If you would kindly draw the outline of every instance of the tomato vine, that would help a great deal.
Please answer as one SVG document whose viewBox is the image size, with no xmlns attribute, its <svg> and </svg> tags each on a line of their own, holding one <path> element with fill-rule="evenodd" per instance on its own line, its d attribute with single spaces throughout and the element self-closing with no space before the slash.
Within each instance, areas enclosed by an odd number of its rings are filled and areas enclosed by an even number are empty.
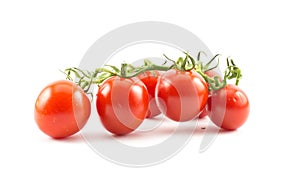
<svg viewBox="0 0 300 186">
<path fill-rule="evenodd" d="M 113 76 L 117 76 L 125 78 L 130 78 L 135 77 L 144 72 L 149 71 L 157 70 L 158 71 L 167 71 L 171 69 L 175 69 L 183 71 L 187 71 L 194 70 L 201 75 L 204 79 L 209 85 L 209 90 L 218 90 L 224 88 L 227 84 L 227 80 L 235 79 L 235 85 L 239 85 L 238 84 L 242 76 L 241 69 L 237 67 L 233 60 L 229 56 L 226 60 L 227 66 L 225 70 L 223 79 L 216 75 L 213 77 L 209 77 L 205 72 L 212 70 L 218 67 L 220 54 L 213 56 L 208 62 L 204 64 L 200 59 L 202 53 L 206 55 L 204 51 L 200 51 L 197 56 L 197 60 L 196 60 L 186 52 L 182 52 L 186 55 L 183 57 L 179 57 L 176 61 L 163 54 L 166 59 L 165 63 L 161 65 L 157 65 L 152 62 L 148 59 L 145 59 L 143 65 L 137 67 L 127 63 L 122 63 L 120 69 L 115 66 L 110 65 L 106 65 L 102 68 L 98 68 L 94 71 L 89 71 L 80 69 L 76 67 L 68 68 L 64 70 L 67 79 L 72 81 L 79 85 L 83 89 L 85 93 L 90 93 L 90 89 L 93 84 L 99 85 L 105 80 Z M 217 60 L 217 65 L 212 65 L 213 60 Z M 167 60 L 168 61 L 172 62 L 172 65 L 166 65 Z M 71 78 L 75 75 L 75 79 Z"/>
</svg>

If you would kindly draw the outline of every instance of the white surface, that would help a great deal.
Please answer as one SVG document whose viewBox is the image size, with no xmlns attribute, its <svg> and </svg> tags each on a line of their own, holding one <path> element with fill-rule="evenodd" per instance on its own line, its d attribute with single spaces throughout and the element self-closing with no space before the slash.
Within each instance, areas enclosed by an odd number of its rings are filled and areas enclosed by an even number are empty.
<svg viewBox="0 0 300 186">
<path fill-rule="evenodd" d="M 298 116 L 300 100 L 298 96 L 300 92 L 293 88 L 298 85 L 298 68 L 294 66 L 299 63 L 300 29 L 298 25 L 300 14 L 297 1 L 247 1 L 215 1 L 199 2 L 186 0 L 177 2 L 171 1 L 122 1 L 118 2 L 112 1 L 50 1 L 46 3 L 39 1 L 0 1 L 0 53 L 2 86 L 0 95 L 1 125 L 0 143 L 1 147 L 0 171 L 1 175 L 0 185 L 73 185 L 105 185 L 111 183 L 115 185 L 184 185 L 256 185 L 260 184 L 299 185 L 298 170 L 300 165 L 299 140 L 299 123 Z M 240 85 L 247 93 L 251 102 L 251 115 L 246 124 L 236 132 L 219 135 L 214 144 L 204 153 L 198 153 L 202 133 L 196 134 L 185 148 L 177 155 L 165 163 L 156 166 L 144 168 L 129 168 L 116 165 L 104 160 L 92 151 L 78 136 L 65 141 L 57 141 L 51 140 L 39 131 L 33 119 L 33 106 L 38 93 L 47 84 L 63 77 L 58 70 L 77 65 L 90 45 L 102 35 L 117 27 L 130 23 L 147 20 L 166 21 L 184 27 L 197 35 L 206 43 L 213 53 L 221 53 L 226 56 L 231 55 L 243 70 L 244 77 Z"/>
</svg>

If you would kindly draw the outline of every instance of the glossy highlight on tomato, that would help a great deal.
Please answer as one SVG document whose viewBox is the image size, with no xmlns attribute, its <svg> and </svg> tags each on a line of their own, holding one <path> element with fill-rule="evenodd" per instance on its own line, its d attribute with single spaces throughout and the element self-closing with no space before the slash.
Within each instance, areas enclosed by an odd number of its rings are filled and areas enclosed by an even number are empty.
<svg viewBox="0 0 300 186">
<path fill-rule="evenodd" d="M 35 120 L 37 124 L 41 131 L 53 138 L 64 138 L 72 135 L 76 133 L 81 129 L 82 129 L 88 120 L 91 110 L 91 106 L 90 101 L 87 96 L 81 88 L 77 85 L 70 81 L 65 80 L 62 80 L 51 83 L 42 90 L 37 99 L 35 104 L 34 115 Z"/>
<path fill-rule="evenodd" d="M 118 135 L 124 135 L 129 133 L 135 130 L 142 123 L 146 116 L 148 111 L 149 102 L 147 89 L 146 88 L 142 81 L 137 78 L 124 78 L 116 76 L 109 78 L 102 83 L 98 90 L 96 104 L 98 114 L 101 121 L 103 125 L 107 130 L 113 134 Z"/>
<path fill-rule="evenodd" d="M 212 93 L 212 96 L 208 100 L 208 105 L 207 109 L 208 115 L 212 122 L 218 126 L 226 130 L 235 130 L 244 124 L 248 117 L 250 110 L 250 106 L 248 98 L 246 94 L 240 88 L 236 86 L 231 84 L 227 84 L 225 88 L 219 90 Z"/>
<path fill-rule="evenodd" d="M 172 69 L 163 74 L 159 79 L 157 84 L 156 91 L 156 99 L 158 106 L 163 114 L 169 118 L 175 121 L 188 121 L 193 119 L 198 116 L 202 109 L 204 108 L 208 98 L 208 88 L 206 83 L 204 80 L 199 74 L 192 70 L 190 71 L 184 71 Z"/>
</svg>

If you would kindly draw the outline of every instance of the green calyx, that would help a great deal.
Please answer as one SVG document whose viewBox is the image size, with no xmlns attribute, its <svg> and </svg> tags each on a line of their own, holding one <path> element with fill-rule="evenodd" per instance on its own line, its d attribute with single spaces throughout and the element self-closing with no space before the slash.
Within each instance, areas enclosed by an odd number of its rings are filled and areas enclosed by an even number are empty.
<svg viewBox="0 0 300 186">
<path fill-rule="evenodd" d="M 167 56 L 164 53 L 163 55 L 165 58 L 173 63 L 173 65 L 171 65 L 171 69 L 172 68 L 183 71 L 189 71 L 194 69 L 196 64 L 195 60 L 186 52 L 182 52 L 186 55 L 183 59 L 183 57 L 179 57 L 177 60 L 177 61 L 171 59 Z"/>
<path fill-rule="evenodd" d="M 231 79 L 235 79 L 235 85 L 238 86 L 239 82 L 242 77 L 242 74 L 240 68 L 237 67 L 233 61 L 233 60 L 228 57 L 226 60 L 227 60 L 227 67 L 225 71 L 224 78 L 225 80 L 225 78 L 229 80 Z"/>
</svg>

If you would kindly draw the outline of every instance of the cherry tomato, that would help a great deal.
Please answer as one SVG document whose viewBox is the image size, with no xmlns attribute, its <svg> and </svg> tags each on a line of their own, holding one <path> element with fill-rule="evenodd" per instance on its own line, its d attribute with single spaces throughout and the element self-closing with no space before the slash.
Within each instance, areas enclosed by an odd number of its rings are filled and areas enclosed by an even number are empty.
<svg viewBox="0 0 300 186">
<path fill-rule="evenodd" d="M 146 118 L 152 118 L 160 114 L 161 113 L 156 103 L 155 98 L 155 89 L 157 84 L 158 78 L 160 75 L 161 74 L 157 71 L 146 71 L 138 76 L 138 77 L 145 85 L 148 91 L 149 99 L 149 107 Z"/>
<path fill-rule="evenodd" d="M 110 132 L 117 135 L 124 135 L 129 133 L 133 131 L 142 123 L 145 118 L 147 114 L 149 102 L 147 89 L 146 88 L 142 81 L 137 78 L 123 78 L 115 76 L 104 81 L 99 88 L 98 91 L 96 103 L 97 111 L 101 121 L 104 127 Z"/>
<path fill-rule="evenodd" d="M 204 107 L 208 98 L 208 88 L 206 83 L 200 75 L 194 71 L 181 71 L 173 69 L 163 74 L 159 79 L 157 84 L 156 91 L 156 97 L 158 106 L 163 114 L 169 118 L 175 121 L 187 121 L 193 119 L 198 116 L 200 112 Z"/>
<path fill-rule="evenodd" d="M 249 101 L 247 95 L 238 87 L 234 85 L 228 84 L 224 88 L 219 90 L 212 93 L 211 97 L 209 97 L 207 110 L 209 118 L 211 119 L 213 123 L 222 128 L 226 130 L 234 130 L 242 126 L 247 119 L 250 110 Z"/>
<path fill-rule="evenodd" d="M 35 105 L 35 109 L 34 114 L 35 120 L 39 128 L 46 134 L 54 138 L 62 138 L 67 137 L 76 133 L 86 124 L 90 115 L 91 107 L 90 101 L 82 89 L 77 85 L 70 81 L 65 80 L 62 80 L 51 83 L 42 90 L 37 99 Z"/>
</svg>

